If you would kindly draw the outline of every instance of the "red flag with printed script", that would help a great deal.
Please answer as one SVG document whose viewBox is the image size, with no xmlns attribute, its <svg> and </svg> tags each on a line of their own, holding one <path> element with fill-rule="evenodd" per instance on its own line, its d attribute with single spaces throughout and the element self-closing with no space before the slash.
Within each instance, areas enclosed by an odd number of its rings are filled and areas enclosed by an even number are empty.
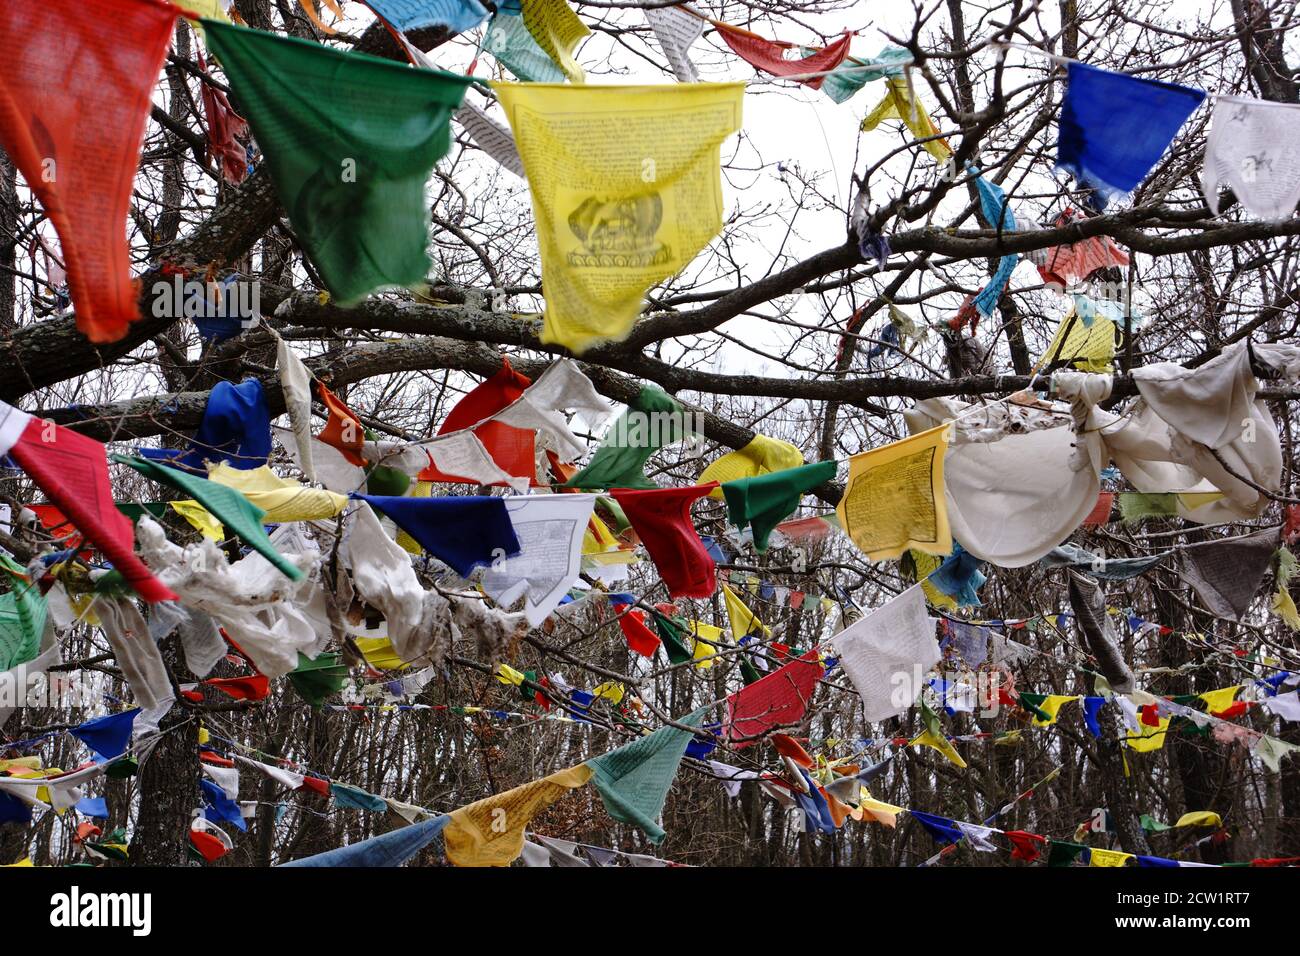
<svg viewBox="0 0 1300 956">
<path fill-rule="evenodd" d="M 0 142 L 44 207 L 59 235 L 78 329 L 94 343 L 120 340 L 140 314 L 125 230 L 134 179 L 154 89 L 172 34 L 178 9 L 159 0 L 5 0 L 0 5 Z"/>
</svg>

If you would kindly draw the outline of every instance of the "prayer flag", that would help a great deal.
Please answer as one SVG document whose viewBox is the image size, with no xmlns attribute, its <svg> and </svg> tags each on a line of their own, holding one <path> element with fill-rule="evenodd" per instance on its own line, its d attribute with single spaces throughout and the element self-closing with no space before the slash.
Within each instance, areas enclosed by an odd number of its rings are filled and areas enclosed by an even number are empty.
<svg viewBox="0 0 1300 956">
<path fill-rule="evenodd" d="M 580 353 L 599 342 L 624 340 L 638 318 L 645 290 L 682 270 L 722 227 L 720 144 L 740 126 L 743 84 L 679 84 L 671 86 L 571 86 L 498 83 L 492 85 L 507 113 L 529 181 L 541 255 L 546 313 L 541 339 Z"/>
<path fill-rule="evenodd" d="M 681 488 L 660 488 L 645 490 L 616 490 L 610 493 L 623 509 L 656 566 L 672 598 L 685 597 L 703 598 L 711 596 L 716 589 L 715 561 L 708 553 L 691 520 L 691 505 L 715 487 L 711 484 Z"/>
</svg>

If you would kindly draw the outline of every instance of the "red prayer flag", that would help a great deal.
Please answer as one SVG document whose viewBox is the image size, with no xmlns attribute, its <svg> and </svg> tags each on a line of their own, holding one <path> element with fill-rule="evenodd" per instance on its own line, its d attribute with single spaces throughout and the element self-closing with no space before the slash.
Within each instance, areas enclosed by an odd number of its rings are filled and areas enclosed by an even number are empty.
<svg viewBox="0 0 1300 956">
<path fill-rule="evenodd" d="M 59 234 L 78 329 L 93 342 L 117 342 L 139 316 L 137 287 L 132 281 L 130 250 L 124 230 L 153 90 L 170 42 L 177 9 L 158 0 L 6 0 L 0 6 L 0 142 L 40 201 Z"/>
<path fill-rule="evenodd" d="M 751 745 L 767 731 L 776 726 L 791 725 L 802 720 L 817 684 L 824 672 L 814 647 L 803 656 L 790 662 L 727 698 L 726 738 L 737 749 Z"/>
<path fill-rule="evenodd" d="M 1113 507 L 1115 496 L 1113 492 L 1101 492 L 1093 509 L 1084 519 L 1082 523 L 1083 526 L 1097 526 L 1107 524 Z"/>
<path fill-rule="evenodd" d="M 1100 269 L 1128 265 L 1130 257 L 1108 237 L 1097 236 L 1044 250 L 1045 263 L 1037 268 L 1045 283 L 1060 285 L 1063 289 L 1076 285 Z M 1056 221 L 1054 225 L 1059 228 L 1081 218 L 1073 208 L 1066 210 Z"/>
<path fill-rule="evenodd" d="M 772 734 L 770 739 L 778 753 L 788 758 L 801 767 L 810 768 L 814 767 L 814 761 L 802 746 L 793 738 L 785 734 Z"/>
<path fill-rule="evenodd" d="M 1294 544 L 1300 541 L 1300 505 L 1288 505 L 1284 512 L 1285 520 L 1283 528 L 1283 536 L 1286 544 Z"/>
<path fill-rule="evenodd" d="M 438 431 L 439 436 L 471 427 L 489 455 L 503 471 L 512 476 L 529 478 L 531 483 L 536 483 L 535 432 L 492 421 L 485 421 L 518 399 L 531 383 L 530 379 L 514 370 L 507 359 L 503 359 L 503 365 L 499 371 L 466 394 L 452 409 Z M 420 480 L 465 483 L 478 483 L 469 479 L 443 473 L 432 464 L 419 475 Z"/>
<path fill-rule="evenodd" d="M 248 123 L 233 110 L 225 93 L 206 82 L 201 82 L 199 86 L 205 115 L 208 123 L 208 156 L 217 160 L 223 178 L 230 183 L 239 183 L 246 177 L 248 168 L 247 150 L 241 139 L 247 140 L 250 134 Z M 198 65 L 201 72 L 208 74 L 204 56 L 198 54 Z"/>
<path fill-rule="evenodd" d="M 151 603 L 179 598 L 160 582 L 134 553 L 134 529 L 132 523 L 114 504 L 108 472 L 105 446 L 99 442 L 51 422 L 27 416 L 26 425 L 8 453 L 71 521 L 90 543 L 103 553 L 141 598 Z M 0 404 L 0 439 L 4 439 L 6 427 L 19 424 L 23 413 Z"/>
<path fill-rule="evenodd" d="M 330 785 L 328 781 L 321 779 L 308 776 L 304 776 L 303 783 L 299 789 L 307 789 L 324 796 L 330 796 Z"/>
<path fill-rule="evenodd" d="M 624 613 L 625 605 L 615 605 L 619 623 L 630 649 L 643 657 L 652 658 L 662 642 L 647 626 L 640 612 L 631 609 Z"/>
<path fill-rule="evenodd" d="M 779 76 L 802 76 L 806 74 L 828 73 L 840 66 L 848 55 L 852 34 L 848 32 L 825 48 L 802 59 L 786 59 L 783 54 L 796 46 L 784 41 L 770 41 L 751 33 L 723 23 L 714 23 L 719 35 L 734 52 L 757 69 Z M 815 89 L 820 89 L 825 76 L 818 76 L 796 81 Z"/>
<path fill-rule="evenodd" d="M 204 860 L 210 863 L 219 859 L 227 853 L 228 849 L 223 842 L 216 836 L 203 830 L 190 830 L 190 841 Z"/>
<path fill-rule="evenodd" d="M 1025 831 L 1005 831 L 1004 835 L 1014 844 L 1011 854 L 1012 858 L 1032 862 L 1038 859 L 1041 854 L 1041 845 L 1047 843 L 1046 837 Z"/>
<path fill-rule="evenodd" d="M 672 598 L 703 598 L 711 596 L 716 590 L 715 564 L 691 522 L 690 510 L 693 502 L 706 495 L 717 486 L 717 481 L 705 485 L 640 490 L 624 489 L 611 490 L 610 494 L 618 503 L 655 564 Z"/>
<path fill-rule="evenodd" d="M 249 676 L 229 678 L 211 679 L 203 681 L 205 685 L 220 691 L 237 700 L 250 700 L 254 701 L 265 699 L 269 694 L 269 679 L 264 675 L 258 674 Z"/>
</svg>

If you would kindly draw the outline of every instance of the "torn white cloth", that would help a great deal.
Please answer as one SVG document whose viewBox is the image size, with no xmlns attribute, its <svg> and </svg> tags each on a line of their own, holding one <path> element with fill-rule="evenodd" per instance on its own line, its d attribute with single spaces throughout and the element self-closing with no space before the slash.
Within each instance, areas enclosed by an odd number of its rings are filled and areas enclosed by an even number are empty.
<svg viewBox="0 0 1300 956">
<path fill-rule="evenodd" d="M 312 469 L 316 480 L 328 490 L 341 494 L 349 494 L 359 490 L 365 485 L 365 469 L 353 464 L 336 448 L 312 437 L 306 446 L 306 452 L 301 448 L 293 431 L 279 426 L 272 426 L 273 434 L 305 475 L 308 467 Z"/>
<path fill-rule="evenodd" d="M 313 483 L 317 480 L 313 463 L 311 424 L 311 374 L 305 365 L 281 337 L 276 333 L 277 349 L 277 361 L 286 409 L 296 443 L 299 467 L 308 481 Z"/>
<path fill-rule="evenodd" d="M 708 760 L 708 765 L 725 789 L 729 797 L 735 798 L 740 795 L 742 782 L 749 780 L 756 780 L 760 778 L 760 774 L 755 771 L 738 768 L 718 761 Z"/>
<path fill-rule="evenodd" d="M 1076 434 L 1064 414 L 1058 427 L 1007 435 L 998 441 L 949 444 L 944 463 L 945 498 L 952 535 L 972 555 L 1002 567 L 1023 567 L 1040 559 L 1072 534 L 1097 503 L 1103 454 L 1099 437 L 1094 432 L 1083 436 L 1080 456 L 1075 454 Z M 972 406 L 950 399 L 929 399 L 903 414 L 911 432 L 916 433 L 958 418 Z"/>
<path fill-rule="evenodd" d="M 304 574 L 302 581 L 292 581 L 256 551 L 231 564 L 215 544 L 206 539 L 183 548 L 169 541 L 159 525 L 146 515 L 137 523 L 137 538 L 142 558 L 159 579 L 180 596 L 186 606 L 209 614 L 269 678 L 277 679 L 297 667 L 299 653 L 313 658 L 321 641 L 319 618 L 308 616 L 308 609 L 320 604 L 312 592 L 320 589 L 314 575 L 320 552 L 284 553 Z M 271 536 L 273 544 L 277 538 L 284 526 Z"/>
<path fill-rule="evenodd" d="M 1202 189 L 1211 212 L 1218 215 L 1219 189 L 1224 185 L 1229 186 L 1242 206 L 1260 219 L 1273 220 L 1291 218 L 1300 200 L 1300 106 L 1261 99 L 1225 96 L 1217 96 L 1215 103 L 1212 128 L 1207 140 L 1201 179 Z"/>
<path fill-rule="evenodd" d="M 187 667 L 196 677 L 205 678 L 229 650 L 213 619 L 204 612 L 193 610 L 171 601 L 156 603 L 150 607 L 149 627 L 152 640 L 159 641 L 175 630 L 180 637 Z"/>
<path fill-rule="evenodd" d="M 1264 699 L 1260 704 L 1266 711 L 1287 721 L 1300 721 L 1300 692 L 1293 691 L 1288 693 Z"/>
<path fill-rule="evenodd" d="M 524 613 L 530 626 L 538 627 L 564 597 L 581 572 L 583 538 L 595 504 L 595 494 L 542 494 L 504 499 L 521 551 L 517 556 L 495 562 L 483 572 L 481 582 L 484 591 L 503 607 L 509 607 L 521 598 L 525 600 Z"/>
<path fill-rule="evenodd" d="M 991 839 L 992 835 L 998 831 L 988 827 L 967 822 L 955 821 L 955 825 L 973 849 L 983 852 L 996 852 L 999 848 Z"/>
<path fill-rule="evenodd" d="M 599 429 L 611 412 L 611 405 L 597 393 L 593 385 L 572 360 L 560 359 L 552 364 L 526 388 L 520 397 L 492 417 L 495 421 L 515 427 L 538 432 L 540 446 L 552 450 L 565 462 L 575 461 L 585 454 L 586 446 L 569 428 L 561 409 L 568 409 L 579 412 L 590 430 Z"/>
<path fill-rule="evenodd" d="M 934 636 L 936 623 L 928 614 L 923 590 L 919 584 L 911 587 L 834 636 L 832 641 L 841 665 L 862 699 L 866 720 L 874 722 L 900 714 L 912 706 L 924 685 L 926 674 L 940 659 L 940 650 Z"/>
<path fill-rule="evenodd" d="M 138 705 L 144 710 L 165 713 L 175 698 L 168 673 L 157 645 L 150 635 L 148 626 L 134 602 L 128 599 L 99 596 L 94 601 L 92 607 L 100 621 L 113 653 Z"/>
<path fill-rule="evenodd" d="M 245 757 L 235 754 L 234 759 L 238 762 L 245 764 L 257 770 L 270 779 L 291 790 L 296 790 L 302 787 L 305 779 L 304 775 Z"/>
</svg>

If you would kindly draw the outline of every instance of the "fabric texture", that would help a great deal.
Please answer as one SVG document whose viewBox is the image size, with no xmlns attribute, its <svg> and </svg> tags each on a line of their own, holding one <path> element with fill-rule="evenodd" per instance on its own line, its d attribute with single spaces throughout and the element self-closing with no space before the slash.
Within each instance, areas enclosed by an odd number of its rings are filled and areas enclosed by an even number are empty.
<svg viewBox="0 0 1300 956">
<path fill-rule="evenodd" d="M 653 285 L 681 271 L 723 226 L 719 147 L 740 126 L 743 84 L 714 84 L 569 86 L 498 83 L 492 85 L 507 114 L 528 179 L 541 257 L 545 306 L 541 342 L 562 345 L 579 355 L 598 342 L 625 340 L 641 312 L 644 294 Z M 654 157 L 653 182 L 645 181 L 644 157 Z M 561 0 L 535 0 L 539 4 L 556 4 L 572 16 Z"/>
<path fill-rule="evenodd" d="M 607 811 L 614 820 L 639 826 L 654 845 L 661 843 L 667 834 L 657 822 L 679 764 L 694 734 L 672 726 L 665 726 L 586 763 L 592 772 L 591 783 L 600 795 Z M 711 708 L 704 707 L 682 718 L 678 723 L 697 728 Z"/>
<path fill-rule="evenodd" d="M 167 3 L 145 0 L 9 0 L 0 6 L 0 143 L 41 203 L 58 233 L 78 329 L 93 342 L 113 342 L 125 337 L 129 324 L 139 318 L 137 285 L 132 280 L 131 257 L 124 226 L 128 218 L 134 180 L 155 85 L 171 40 L 177 10 Z"/>
<path fill-rule="evenodd" d="M 1254 216 L 1268 220 L 1290 218 L 1300 200 L 1300 110 L 1295 104 L 1242 97 L 1220 96 L 1215 98 L 1212 126 L 1207 142 L 1201 177 L 1202 188 L 1211 213 L 1219 214 L 1219 188 L 1225 185 L 1231 188 L 1238 201 Z"/>
<path fill-rule="evenodd" d="M 725 736 L 737 750 L 760 741 L 763 735 L 775 727 L 796 724 L 802 720 L 824 671 L 817 650 L 813 649 L 726 698 L 727 712 Z"/>
<path fill-rule="evenodd" d="M 610 493 L 624 511 L 655 564 L 671 598 L 687 597 L 704 598 L 711 596 L 716 589 L 715 563 L 695 530 L 690 514 L 692 504 L 716 486 L 708 485 L 642 490 L 616 490 Z"/>
<path fill-rule="evenodd" d="M 511 476 L 535 479 L 535 438 L 532 430 L 493 420 L 494 416 L 520 399 L 532 383 L 530 379 L 513 369 L 508 360 L 503 360 L 502 368 L 467 393 L 450 411 L 439 428 L 440 436 L 470 428 L 496 465 Z M 476 476 L 459 476 L 446 474 L 434 463 L 419 475 L 422 480 L 443 481 L 462 481 Z"/>
<path fill-rule="evenodd" d="M 494 561 L 481 578 L 483 590 L 504 608 L 523 598 L 525 616 L 531 626 L 539 627 L 564 597 L 581 573 L 583 537 L 595 502 L 595 495 L 565 494 L 526 496 L 504 499 L 508 516 L 519 544 L 519 554 L 502 561 Z"/>
<path fill-rule="evenodd" d="M 427 551 L 452 568 L 465 579 L 478 568 L 488 566 L 496 559 L 505 559 L 520 555 L 521 547 L 512 525 L 505 499 L 490 496 L 422 497 L 356 496 L 390 517 Z"/>
<path fill-rule="evenodd" d="M 139 449 L 143 457 L 202 475 L 206 473 L 205 462 L 228 462 L 236 469 L 252 469 L 266 465 L 271 449 L 270 419 L 261 384 L 256 378 L 250 378 L 236 385 L 226 381 L 218 382 L 210 393 L 199 428 L 194 436 L 189 450 L 185 452 L 168 449 Z"/>
<path fill-rule="evenodd" d="M 525 82 L 560 83 L 566 81 L 565 73 L 560 68 L 535 41 L 525 25 L 518 9 L 512 12 L 502 4 L 491 21 L 483 42 L 483 48 L 520 80 Z"/>
<path fill-rule="evenodd" d="M 564 0 L 520 0 L 521 12 L 523 24 L 538 46 L 561 70 L 571 82 L 580 84 L 585 82 L 585 74 L 574 57 L 574 51 L 578 43 L 591 33 L 586 26 L 569 7 Z"/>
<path fill-rule="evenodd" d="M 645 384 L 638 392 L 622 415 L 612 425 L 587 465 L 565 482 L 565 488 L 598 489 L 633 488 L 642 489 L 657 487 L 644 474 L 644 466 L 649 457 L 665 446 L 685 438 L 681 423 L 684 413 L 680 404 L 658 387 Z"/>
<path fill-rule="evenodd" d="M 131 521 L 114 506 L 104 444 L 57 425 L 38 420 L 0 402 L 0 453 L 7 452 L 47 496 L 108 559 L 141 598 L 148 602 L 175 600 L 177 596 L 160 583 L 134 553 L 134 534 Z"/>
<path fill-rule="evenodd" d="M 377 288 L 413 285 L 425 280 L 431 261 L 427 253 L 429 212 L 425 186 L 433 165 L 450 148 L 450 115 L 460 105 L 471 78 L 411 68 L 364 54 L 343 52 L 310 41 L 204 20 L 207 43 L 223 67 L 252 127 L 291 225 L 332 296 L 344 305 L 355 303 Z"/>
<path fill-rule="evenodd" d="M 845 491 L 836 509 L 841 526 L 857 546 L 873 561 L 897 557 L 911 547 L 928 554 L 946 555 L 952 551 L 952 540 L 945 497 L 945 452 L 947 448 L 946 426 L 938 426 L 885 446 L 855 455 L 851 459 Z"/>
<path fill-rule="evenodd" d="M 451 35 L 461 34 L 475 28 L 487 18 L 489 11 L 477 0 L 365 0 L 366 5 L 400 32 L 405 32 L 428 27 L 445 27 Z"/>
<path fill-rule="evenodd" d="M 1281 543 L 1280 531 L 1275 528 L 1267 528 L 1247 535 L 1185 546 L 1182 550 L 1183 565 L 1181 575 L 1194 588 L 1204 607 L 1217 617 L 1238 622 L 1248 610 Z"/>
<path fill-rule="evenodd" d="M 1099 670 L 1117 694 L 1127 694 L 1135 689 L 1133 673 L 1123 657 L 1121 645 L 1107 610 L 1105 594 L 1096 581 L 1075 571 L 1069 571 L 1069 597 L 1075 620 L 1083 637 L 1085 646 L 1097 662 Z"/>
<path fill-rule="evenodd" d="M 586 784 L 593 774 L 587 765 L 580 765 L 476 802 L 453 811 L 443 834 L 446 856 L 455 866 L 507 866 L 522 853 L 525 830 L 535 815 L 572 789 Z"/>
<path fill-rule="evenodd" d="M 1059 121 L 1057 167 L 1071 174 L 1082 184 L 1099 192 L 1105 202 L 1135 189 L 1157 163 L 1181 128 L 1206 95 L 1203 90 L 1107 71 L 1078 62 L 1070 62 L 1067 67 L 1068 83 Z"/>
<path fill-rule="evenodd" d="M 826 461 L 727 482 L 720 486 L 728 506 L 728 515 L 730 522 L 742 530 L 747 526 L 752 527 L 755 549 L 761 554 L 767 550 L 771 533 L 776 526 L 796 510 L 803 495 L 819 485 L 835 479 L 837 462 Z"/>
<path fill-rule="evenodd" d="M 919 585 L 914 585 L 838 633 L 832 639 L 840 664 L 862 699 L 865 720 L 874 722 L 902 713 L 912 706 L 922 689 L 925 675 L 940 659 L 940 650 L 934 637 L 935 623 L 929 618 L 923 592 Z"/>
<path fill-rule="evenodd" d="M 843 63 L 849 52 L 852 34 L 848 32 L 822 49 L 800 59 L 786 59 L 785 53 L 797 45 L 781 41 L 770 41 L 744 30 L 721 23 L 715 23 L 718 34 L 732 51 L 760 71 L 783 77 L 800 77 L 797 82 L 815 89 L 822 88 L 825 77 L 804 75 L 833 71 Z"/>
</svg>

